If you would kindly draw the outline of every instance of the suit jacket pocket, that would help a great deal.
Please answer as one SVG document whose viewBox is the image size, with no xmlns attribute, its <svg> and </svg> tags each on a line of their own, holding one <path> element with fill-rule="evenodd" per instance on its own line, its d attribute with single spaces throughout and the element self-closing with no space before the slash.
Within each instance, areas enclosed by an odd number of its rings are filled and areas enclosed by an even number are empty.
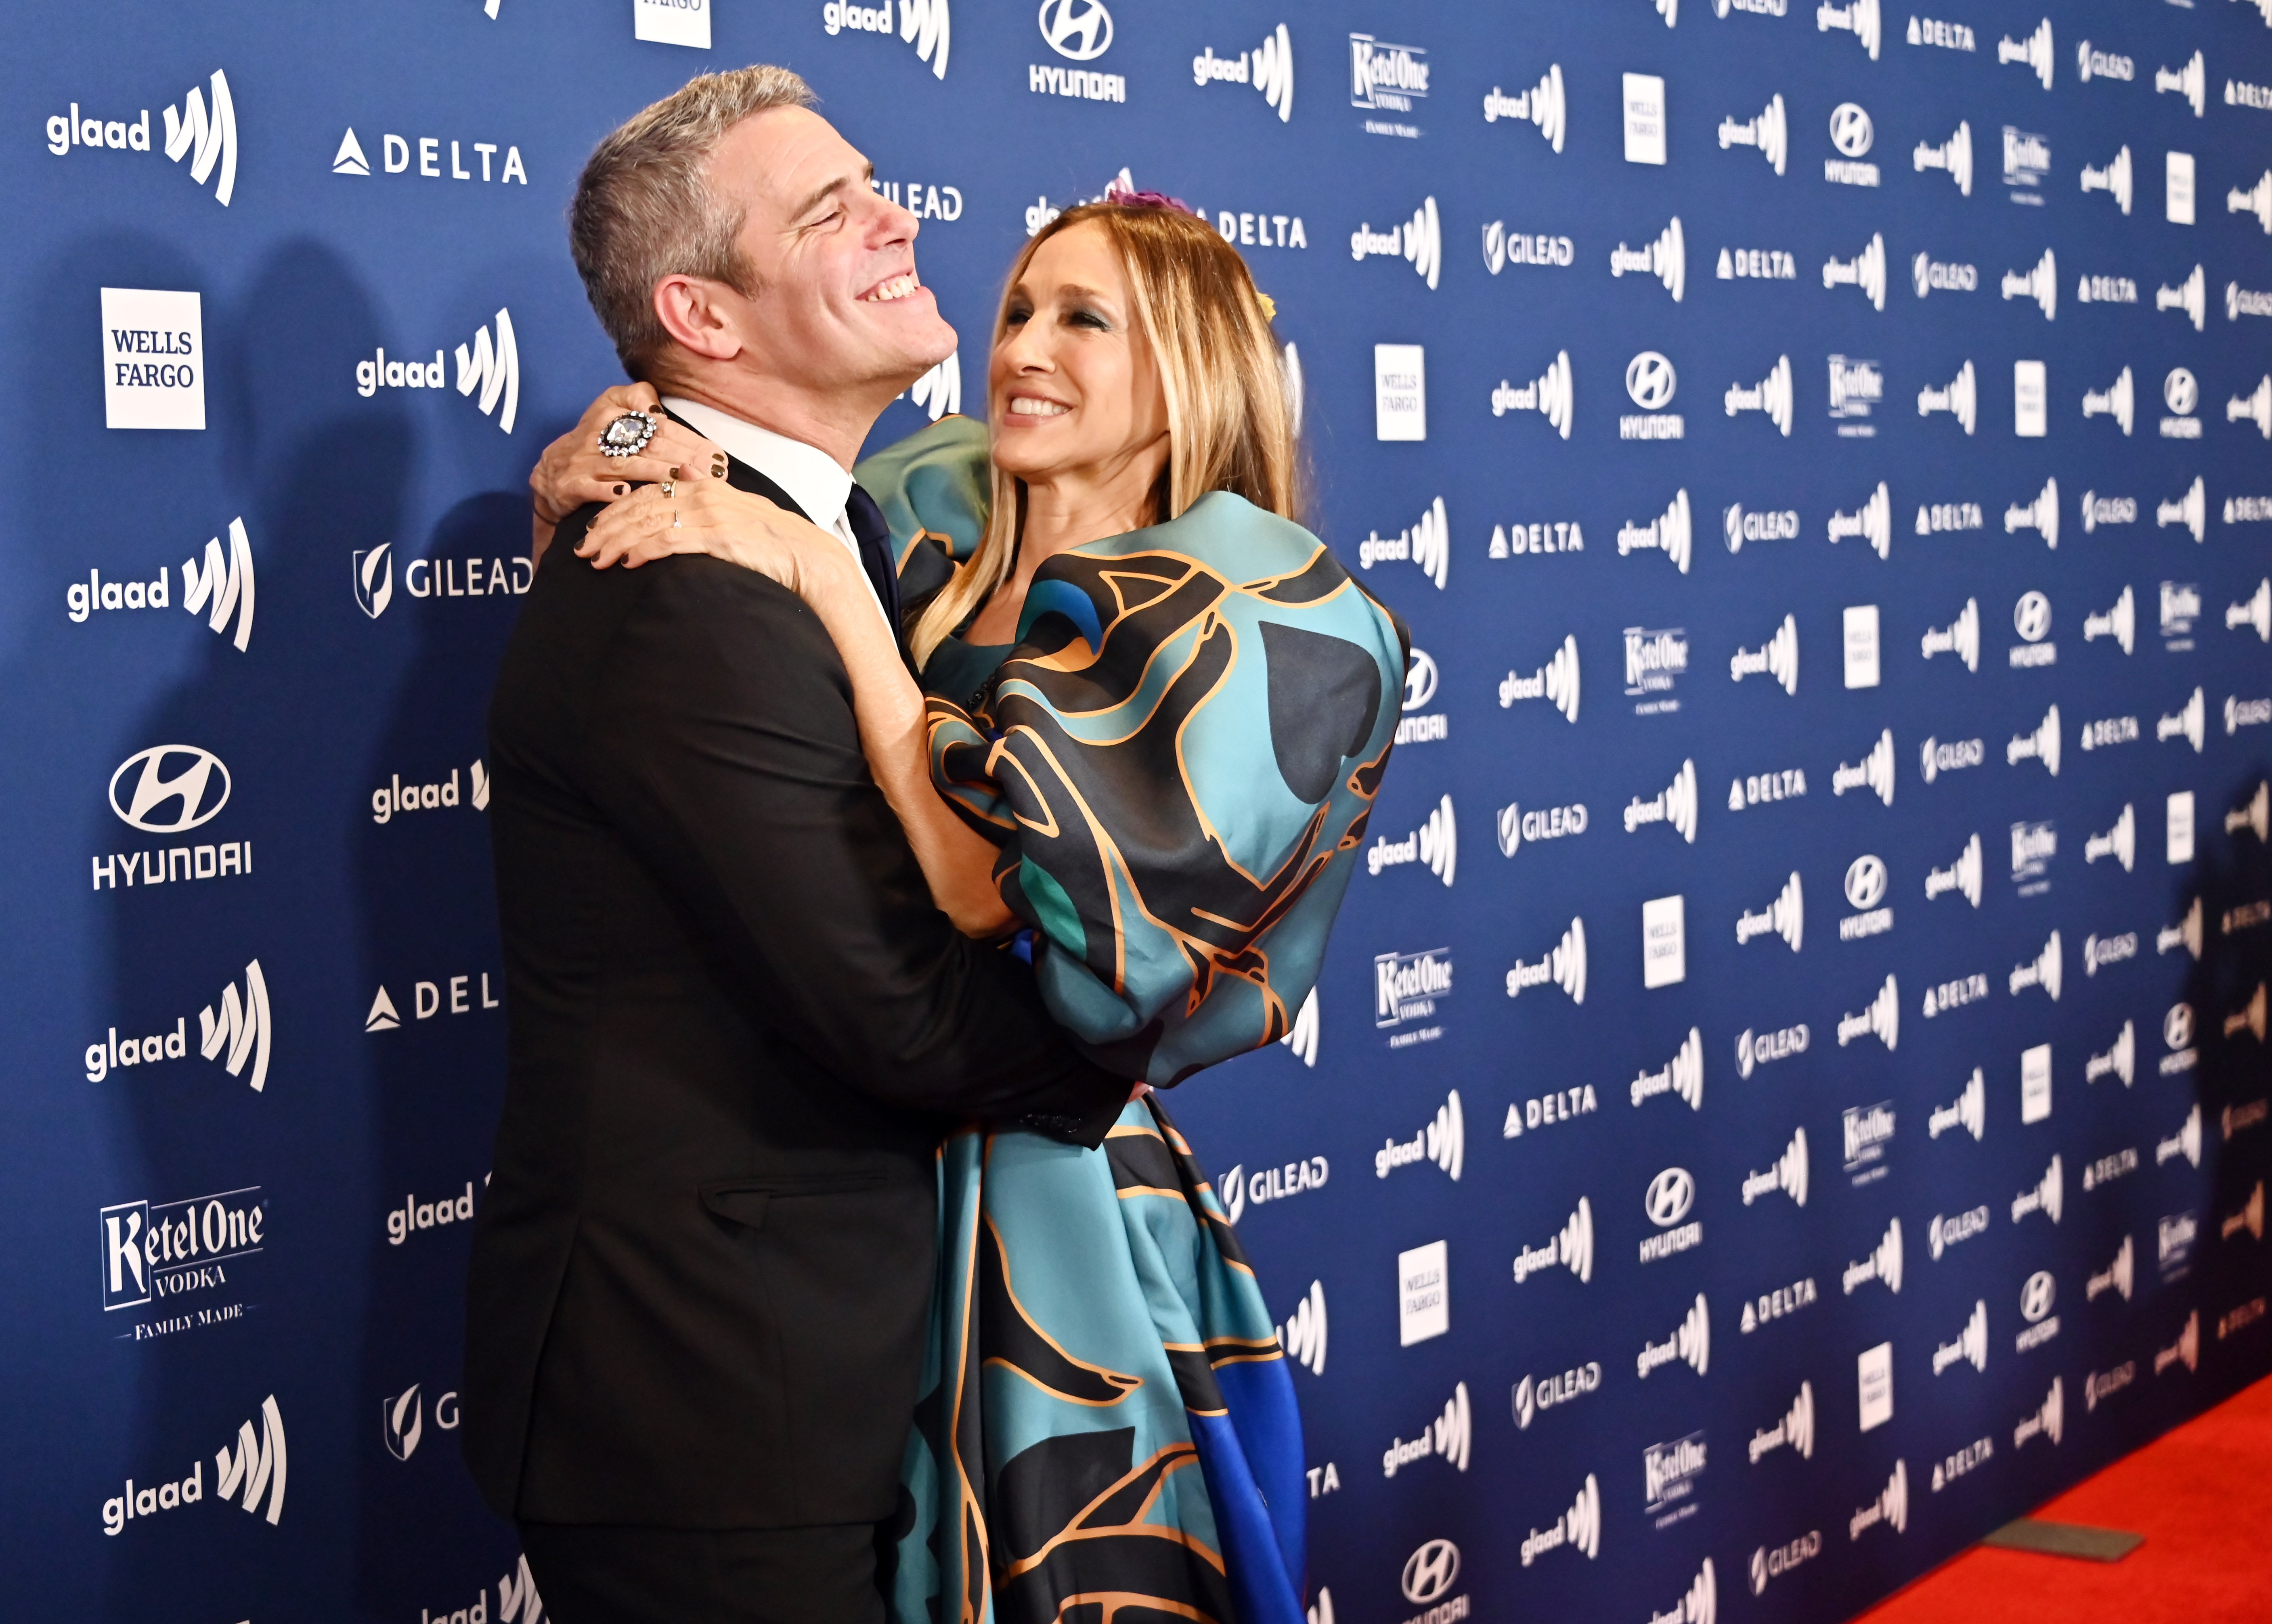
<svg viewBox="0 0 2272 1624">
<path fill-rule="evenodd" d="M 860 1194 L 878 1190 L 886 1181 L 883 1173 L 772 1173 L 712 1182 L 699 1187 L 698 1195 L 703 1207 L 714 1215 L 751 1231 L 762 1230 L 771 1200 L 777 1196 Z"/>
</svg>

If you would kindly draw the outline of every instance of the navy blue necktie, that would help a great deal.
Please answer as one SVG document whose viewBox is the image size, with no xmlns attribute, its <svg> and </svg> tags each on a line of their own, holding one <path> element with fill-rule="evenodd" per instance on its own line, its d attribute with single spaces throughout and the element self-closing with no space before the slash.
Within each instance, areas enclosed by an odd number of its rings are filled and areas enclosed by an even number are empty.
<svg viewBox="0 0 2272 1624">
<path fill-rule="evenodd" d="M 856 482 L 850 488 L 846 503 L 846 518 L 858 548 L 861 562 L 897 637 L 901 621 L 901 602 L 888 526 L 876 502 Z"/>
</svg>

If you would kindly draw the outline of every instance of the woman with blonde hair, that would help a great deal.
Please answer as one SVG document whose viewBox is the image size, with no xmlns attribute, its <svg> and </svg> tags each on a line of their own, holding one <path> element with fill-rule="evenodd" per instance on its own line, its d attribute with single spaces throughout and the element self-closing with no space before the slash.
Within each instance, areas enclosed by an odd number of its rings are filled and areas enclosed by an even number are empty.
<svg viewBox="0 0 2272 1624">
<path fill-rule="evenodd" d="M 1265 300 L 1234 248 L 1173 199 L 1119 189 L 1044 226 L 1013 266 L 993 337 L 984 425 L 952 416 L 861 464 L 856 473 L 892 528 L 906 622 L 893 628 L 841 540 L 714 474 L 713 450 L 675 424 L 676 477 L 629 492 L 593 522 L 578 552 L 602 568 L 698 551 L 744 564 L 796 591 L 831 634 L 846 668 L 870 770 L 906 826 L 938 905 L 963 929 L 1028 958 L 1049 1009 L 1091 1055 L 1138 1086 L 1102 1149 L 1089 1151 L 1021 1130 L 969 1128 L 942 1148 L 940 1266 L 923 1397 L 908 1449 L 893 1605 L 898 1620 L 1055 1620 L 1080 1603 L 1243 1624 L 1303 1624 L 1306 1485 L 1292 1384 L 1262 1296 L 1207 1178 L 1152 1090 L 1287 1035 L 1314 981 L 1394 736 L 1408 646 L 1401 627 L 1297 520 L 1297 445 Z M 582 426 L 549 451 L 534 479 L 541 517 L 589 488 L 592 436 Z M 657 402 L 640 386 L 604 395 L 588 421 Z"/>
</svg>

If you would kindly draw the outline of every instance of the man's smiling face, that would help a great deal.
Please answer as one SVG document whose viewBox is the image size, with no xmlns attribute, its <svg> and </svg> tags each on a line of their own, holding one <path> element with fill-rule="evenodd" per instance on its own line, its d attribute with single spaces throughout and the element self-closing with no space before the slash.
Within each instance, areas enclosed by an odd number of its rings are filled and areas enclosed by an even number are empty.
<svg viewBox="0 0 2272 1624">
<path fill-rule="evenodd" d="M 826 121 L 807 108 L 780 107 L 745 119 L 727 133 L 710 162 L 709 183 L 721 197 L 741 205 L 746 212 L 738 241 L 759 283 L 747 313 L 762 342 L 762 354 L 752 356 L 768 374 L 796 388 L 818 391 L 889 384 L 896 393 L 955 350 L 956 337 L 916 275 L 914 249 L 919 221 L 870 188 L 871 163 Z"/>
</svg>

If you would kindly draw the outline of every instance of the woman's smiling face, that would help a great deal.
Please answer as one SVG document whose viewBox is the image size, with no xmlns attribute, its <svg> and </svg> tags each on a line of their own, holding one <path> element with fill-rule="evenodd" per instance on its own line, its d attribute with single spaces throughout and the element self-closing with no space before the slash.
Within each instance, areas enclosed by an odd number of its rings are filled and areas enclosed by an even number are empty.
<svg viewBox="0 0 2272 1624">
<path fill-rule="evenodd" d="M 1087 222 L 1054 235 L 1038 248 L 1006 300 L 1004 330 L 991 357 L 989 393 L 993 460 L 1005 471 L 1029 481 L 1071 475 L 1107 476 L 1157 447 L 1164 451 L 1168 418 L 1160 371 L 1136 312 L 1121 260 L 1102 227 Z"/>
</svg>

